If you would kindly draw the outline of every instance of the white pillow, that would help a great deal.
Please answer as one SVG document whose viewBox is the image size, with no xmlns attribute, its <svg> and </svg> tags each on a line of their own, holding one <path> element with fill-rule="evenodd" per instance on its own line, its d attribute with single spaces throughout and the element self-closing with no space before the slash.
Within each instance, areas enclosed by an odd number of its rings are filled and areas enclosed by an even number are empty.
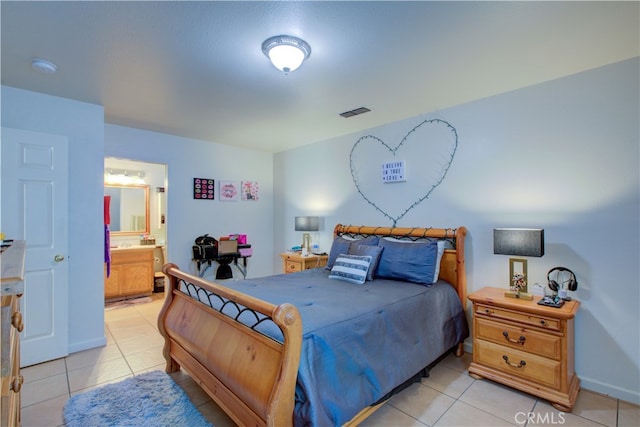
<svg viewBox="0 0 640 427">
<path fill-rule="evenodd" d="M 361 256 L 355 255 L 341 254 L 336 258 L 328 278 L 342 280 L 358 284 L 363 284 L 366 280 L 372 257 L 370 256 Z"/>
<path fill-rule="evenodd" d="M 439 274 L 441 261 L 445 248 L 446 241 L 444 240 L 438 240 L 437 243 L 437 255 L 433 283 L 436 283 L 439 277 Z"/>
</svg>

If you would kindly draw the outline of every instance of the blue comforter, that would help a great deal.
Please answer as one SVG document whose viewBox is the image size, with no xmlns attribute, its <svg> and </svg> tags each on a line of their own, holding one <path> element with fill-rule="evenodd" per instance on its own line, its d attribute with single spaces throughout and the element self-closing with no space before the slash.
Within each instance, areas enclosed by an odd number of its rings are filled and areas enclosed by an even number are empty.
<svg viewBox="0 0 640 427">
<path fill-rule="evenodd" d="M 224 285 L 275 304 L 287 302 L 296 305 L 301 315 L 303 326 L 303 338 L 296 390 L 295 425 L 332 426 L 341 425 L 355 416 L 361 409 L 376 402 L 435 360 L 446 351 L 468 336 L 468 328 L 463 308 L 453 287 L 442 281 L 428 287 L 407 282 L 379 279 L 360 285 L 328 278 L 328 270 L 313 269 L 298 273 L 238 281 L 226 281 Z M 264 333 L 279 341 L 283 340 L 278 328 L 266 324 L 259 327 Z"/>
</svg>

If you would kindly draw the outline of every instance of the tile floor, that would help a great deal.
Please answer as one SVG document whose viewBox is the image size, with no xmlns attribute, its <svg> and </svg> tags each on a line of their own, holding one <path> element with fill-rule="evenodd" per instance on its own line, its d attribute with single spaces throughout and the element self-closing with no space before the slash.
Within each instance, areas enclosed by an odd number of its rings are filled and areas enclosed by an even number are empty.
<svg viewBox="0 0 640 427">
<path fill-rule="evenodd" d="M 549 425 L 576 426 L 640 426 L 640 407 L 585 390 L 580 391 L 577 403 L 572 413 L 560 413 L 546 402 L 485 380 L 473 380 L 466 372 L 470 359 L 469 354 L 457 359 L 451 355 L 434 367 L 429 378 L 415 384 L 393 398 L 364 422 L 363 426 L 518 426 Z M 162 303 L 161 297 L 156 296 L 153 302 L 142 304 L 131 304 L 123 308 L 105 310 L 107 346 L 76 353 L 64 358 L 22 369 L 25 380 L 22 390 L 22 420 L 24 426 L 63 426 L 62 410 L 67 399 L 72 395 L 106 383 L 117 382 L 127 377 L 150 370 L 164 369 L 164 360 L 160 354 L 164 342 L 157 331 L 156 319 Z M 231 421 L 184 372 L 171 375 L 182 387 L 199 410 L 217 427 L 234 426 Z"/>
</svg>

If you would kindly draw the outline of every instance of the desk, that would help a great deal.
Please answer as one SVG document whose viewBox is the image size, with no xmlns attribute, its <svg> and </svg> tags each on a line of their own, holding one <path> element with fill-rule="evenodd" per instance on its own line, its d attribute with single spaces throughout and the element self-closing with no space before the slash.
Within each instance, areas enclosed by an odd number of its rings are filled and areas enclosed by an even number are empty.
<svg viewBox="0 0 640 427">
<path fill-rule="evenodd" d="M 215 260 L 219 265 L 216 271 L 216 279 L 226 279 L 233 278 L 232 270 L 230 266 L 231 264 L 235 265 L 242 275 L 244 279 L 246 279 L 247 269 L 247 258 L 251 257 L 251 255 L 244 255 L 239 252 L 234 252 L 230 253 L 226 253 L 218 254 L 214 257 L 202 260 L 198 260 L 194 259 L 200 277 L 204 277 L 207 271 Z M 251 244 L 243 244 L 238 245 L 238 249 L 246 249 L 251 248 Z M 241 259 L 241 263 L 237 262 Z"/>
</svg>

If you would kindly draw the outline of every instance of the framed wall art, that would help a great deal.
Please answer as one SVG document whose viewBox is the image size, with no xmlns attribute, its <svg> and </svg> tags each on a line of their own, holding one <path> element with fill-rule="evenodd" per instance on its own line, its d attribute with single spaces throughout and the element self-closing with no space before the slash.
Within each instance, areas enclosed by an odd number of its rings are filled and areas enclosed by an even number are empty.
<svg viewBox="0 0 640 427">
<path fill-rule="evenodd" d="M 259 198 L 259 187 L 258 182 L 254 181 L 242 181 L 241 188 L 241 192 L 242 190 L 241 196 L 242 200 L 253 201 L 257 201 Z"/>
<path fill-rule="evenodd" d="M 193 178 L 193 198 L 203 200 L 214 200 L 215 190 L 215 182 L 213 179 L 203 178 Z"/>
<path fill-rule="evenodd" d="M 221 179 L 219 189 L 219 201 L 236 201 L 240 200 L 240 181 L 222 181 Z"/>
</svg>

